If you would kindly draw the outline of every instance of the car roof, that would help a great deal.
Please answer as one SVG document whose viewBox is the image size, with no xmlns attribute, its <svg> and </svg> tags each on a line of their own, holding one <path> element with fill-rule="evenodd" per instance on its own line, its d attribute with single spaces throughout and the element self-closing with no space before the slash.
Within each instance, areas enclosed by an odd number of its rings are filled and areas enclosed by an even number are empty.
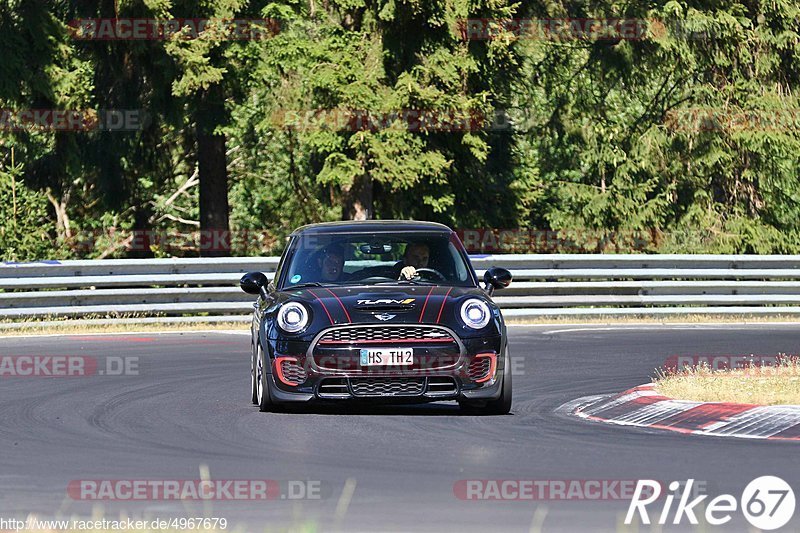
<svg viewBox="0 0 800 533">
<path fill-rule="evenodd" d="M 442 224 L 431 222 L 407 220 L 368 220 L 366 221 L 346 221 L 330 222 L 306 225 L 296 229 L 291 235 L 308 234 L 339 234 L 393 232 L 399 231 L 404 232 L 410 231 L 452 233 L 452 229 Z"/>
</svg>

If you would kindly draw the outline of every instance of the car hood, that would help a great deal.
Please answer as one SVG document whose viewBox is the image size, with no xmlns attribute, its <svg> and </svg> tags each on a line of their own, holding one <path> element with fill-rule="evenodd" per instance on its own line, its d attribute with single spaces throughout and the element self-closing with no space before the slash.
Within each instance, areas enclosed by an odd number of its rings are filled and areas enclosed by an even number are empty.
<svg viewBox="0 0 800 533">
<path fill-rule="evenodd" d="M 361 324 L 365 323 L 394 325 L 401 324 L 439 324 L 453 329 L 459 334 L 469 336 L 479 333 L 463 325 L 459 316 L 461 302 L 471 298 L 478 298 L 488 303 L 499 320 L 499 310 L 482 289 L 474 287 L 463 287 L 420 285 L 389 285 L 385 286 L 363 286 L 317 287 L 282 291 L 278 299 L 282 303 L 289 300 L 304 302 L 311 310 L 311 326 L 306 330 L 310 335 L 332 325 Z"/>
</svg>

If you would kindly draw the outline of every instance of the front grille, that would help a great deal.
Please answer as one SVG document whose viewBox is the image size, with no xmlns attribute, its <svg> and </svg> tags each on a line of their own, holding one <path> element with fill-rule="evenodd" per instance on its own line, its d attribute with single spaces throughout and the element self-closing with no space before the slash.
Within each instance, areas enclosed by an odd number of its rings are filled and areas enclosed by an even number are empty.
<svg viewBox="0 0 800 533">
<path fill-rule="evenodd" d="M 427 378 L 427 386 L 424 378 L 391 378 L 387 377 L 373 378 L 323 378 L 318 388 L 318 396 L 323 399 L 346 399 L 351 397 L 351 390 L 354 397 L 393 397 L 416 396 L 422 395 L 433 398 L 442 397 L 451 397 L 457 394 L 459 389 L 455 379 L 448 376 L 432 376 Z"/>
<path fill-rule="evenodd" d="M 281 363 L 281 368 L 283 379 L 287 384 L 298 385 L 306 381 L 307 375 L 303 367 L 293 360 L 283 360 Z"/>
<path fill-rule="evenodd" d="M 363 397 L 374 396 L 414 396 L 423 394 L 425 384 L 425 378 L 351 378 L 350 383 L 354 395 Z"/>
<path fill-rule="evenodd" d="M 455 339 L 445 329 L 425 326 L 380 326 L 376 327 L 354 327 L 333 329 L 323 335 L 318 343 L 323 344 L 383 343 L 400 341 L 405 342 L 448 343 L 454 343 Z"/>
<path fill-rule="evenodd" d="M 470 364 L 468 370 L 468 376 L 473 380 L 478 380 L 486 377 L 491 369 L 491 358 L 483 356 L 485 357 L 476 357 Z"/>
</svg>

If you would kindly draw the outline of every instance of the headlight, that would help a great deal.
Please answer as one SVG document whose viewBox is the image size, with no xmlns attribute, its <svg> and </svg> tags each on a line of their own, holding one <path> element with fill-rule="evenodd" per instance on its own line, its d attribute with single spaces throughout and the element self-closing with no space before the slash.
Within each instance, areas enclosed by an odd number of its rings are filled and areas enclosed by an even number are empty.
<svg viewBox="0 0 800 533">
<path fill-rule="evenodd" d="M 471 328 L 476 329 L 482 329 L 488 324 L 491 318 L 491 313 L 487 304 L 481 300 L 477 299 L 469 299 L 462 304 L 460 314 L 464 323 Z"/>
<path fill-rule="evenodd" d="M 290 302 L 283 305 L 278 312 L 277 320 L 280 328 L 288 333 L 296 333 L 304 329 L 308 323 L 308 312 L 302 304 Z"/>
</svg>

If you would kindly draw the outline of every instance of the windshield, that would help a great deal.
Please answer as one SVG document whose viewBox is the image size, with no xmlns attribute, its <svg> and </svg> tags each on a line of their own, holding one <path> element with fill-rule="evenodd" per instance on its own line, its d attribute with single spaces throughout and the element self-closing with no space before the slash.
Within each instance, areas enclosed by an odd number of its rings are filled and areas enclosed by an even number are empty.
<svg viewBox="0 0 800 533">
<path fill-rule="evenodd" d="M 281 289 L 289 289 L 294 286 L 310 284 L 339 285 L 406 283 L 435 284 L 461 286 L 475 286 L 473 275 L 458 240 L 442 233 L 428 234 L 418 232 L 366 234 L 300 235 L 291 241 L 287 255 L 287 263 L 282 274 Z"/>
</svg>

